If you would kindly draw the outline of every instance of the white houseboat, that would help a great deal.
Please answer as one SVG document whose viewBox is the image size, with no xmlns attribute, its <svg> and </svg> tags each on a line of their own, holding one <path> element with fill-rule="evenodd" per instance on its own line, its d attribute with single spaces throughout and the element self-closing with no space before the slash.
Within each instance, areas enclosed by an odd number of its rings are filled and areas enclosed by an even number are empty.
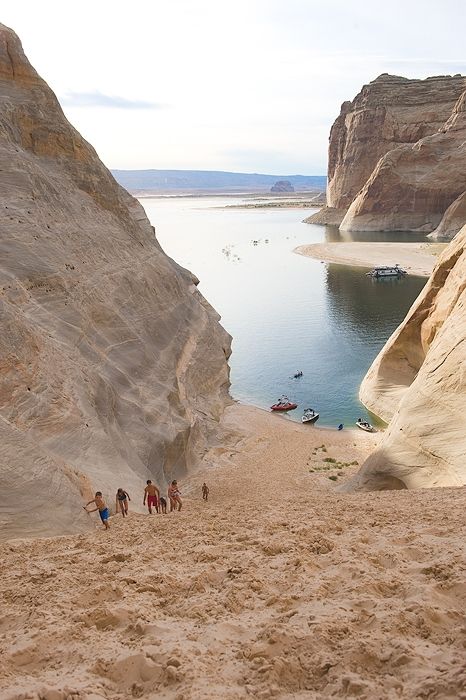
<svg viewBox="0 0 466 700">
<path fill-rule="evenodd" d="M 378 266 L 372 269 L 372 270 L 366 274 L 376 278 L 381 277 L 385 277 L 402 276 L 408 273 L 397 264 L 394 266 Z"/>
</svg>

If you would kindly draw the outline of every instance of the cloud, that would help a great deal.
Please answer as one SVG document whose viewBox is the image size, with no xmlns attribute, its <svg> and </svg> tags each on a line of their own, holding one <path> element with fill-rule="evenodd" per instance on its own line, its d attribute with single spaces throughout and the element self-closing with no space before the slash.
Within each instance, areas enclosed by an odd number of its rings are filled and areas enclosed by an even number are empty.
<svg viewBox="0 0 466 700">
<path fill-rule="evenodd" d="M 166 105 L 142 100 L 134 100 L 119 96 L 107 95 L 98 91 L 92 92 L 69 92 L 60 100 L 63 105 L 72 107 L 93 108 L 112 108 L 133 110 L 144 109 L 162 109 Z"/>
</svg>

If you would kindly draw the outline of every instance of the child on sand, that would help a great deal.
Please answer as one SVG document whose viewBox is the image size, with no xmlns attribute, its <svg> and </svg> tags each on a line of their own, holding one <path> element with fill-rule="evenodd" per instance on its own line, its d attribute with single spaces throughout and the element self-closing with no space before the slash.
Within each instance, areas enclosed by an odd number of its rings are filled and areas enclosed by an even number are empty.
<svg viewBox="0 0 466 700">
<path fill-rule="evenodd" d="M 160 492 L 157 486 L 153 485 L 151 480 L 147 480 L 147 484 L 145 488 L 144 494 L 143 505 L 145 505 L 147 498 L 147 503 L 149 514 L 152 514 L 152 506 L 154 506 L 158 514 L 159 510 L 159 504 Z"/>
<path fill-rule="evenodd" d="M 167 512 L 167 502 L 164 496 L 160 496 L 159 503 L 160 501 L 160 509 L 162 514 L 166 514 Z"/>
<path fill-rule="evenodd" d="M 202 496 L 203 500 L 207 501 L 208 500 L 209 490 L 205 482 L 202 485 Z"/>
<path fill-rule="evenodd" d="M 95 498 L 87 503 L 83 508 L 89 513 L 98 511 L 102 522 L 105 527 L 105 529 L 109 529 L 108 519 L 109 517 L 109 511 L 104 500 L 102 496 L 102 492 L 99 491 L 95 493 Z M 96 508 L 89 511 L 86 507 L 92 503 L 96 504 Z"/>
<path fill-rule="evenodd" d="M 122 488 L 118 488 L 116 495 L 116 514 L 120 508 L 123 517 L 125 517 L 128 515 L 128 501 L 131 500 L 128 493 Z"/>
<path fill-rule="evenodd" d="M 167 491 L 168 497 L 170 501 L 170 512 L 176 510 L 181 511 L 182 505 L 181 494 L 178 488 L 177 480 L 173 480 L 169 486 Z"/>
</svg>

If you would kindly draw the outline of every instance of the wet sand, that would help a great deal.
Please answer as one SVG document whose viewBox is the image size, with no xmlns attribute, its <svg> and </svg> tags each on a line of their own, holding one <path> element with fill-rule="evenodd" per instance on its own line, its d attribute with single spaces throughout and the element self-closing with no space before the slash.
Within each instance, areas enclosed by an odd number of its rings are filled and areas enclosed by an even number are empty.
<svg viewBox="0 0 466 700">
<path fill-rule="evenodd" d="M 365 267 L 369 268 L 382 265 L 393 265 L 397 263 L 408 272 L 414 275 L 429 277 L 436 263 L 437 257 L 447 244 L 430 243 L 368 242 L 340 242 L 306 245 L 297 247 L 294 252 L 306 256 L 333 263 Z"/>
<path fill-rule="evenodd" d="M 256 698 L 313 699 L 342 697 L 375 698 L 463 698 L 466 685 L 464 661 L 466 584 L 464 559 L 466 489 L 442 489 L 345 495 L 335 487 L 349 479 L 380 437 L 349 429 L 341 432 L 304 426 L 253 408 L 235 405 L 228 410 L 224 426 L 231 440 L 210 450 L 204 468 L 188 479 L 179 479 L 185 503 L 181 513 L 148 516 L 131 513 L 128 519 L 112 516 L 108 533 L 97 522 L 89 534 L 31 541 L 11 541 L 1 545 L 2 572 L 0 582 L 0 698 L 14 700 L 122 700 L 130 697 L 179 700 Z M 205 479 L 211 490 L 208 504 L 202 501 L 200 487 Z"/>
</svg>

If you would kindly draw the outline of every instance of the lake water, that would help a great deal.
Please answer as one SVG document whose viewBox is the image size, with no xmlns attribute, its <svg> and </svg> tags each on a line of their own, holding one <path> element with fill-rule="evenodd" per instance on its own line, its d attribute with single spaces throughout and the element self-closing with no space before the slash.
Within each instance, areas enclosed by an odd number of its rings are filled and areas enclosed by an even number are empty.
<svg viewBox="0 0 466 700">
<path fill-rule="evenodd" d="M 411 276 L 402 279 L 373 280 L 365 275 L 366 269 L 327 264 L 295 254 L 292 250 L 298 245 L 340 239 L 339 229 L 301 223 L 314 210 L 294 209 L 226 209 L 221 207 L 242 202 L 241 198 L 202 197 L 145 199 L 141 201 L 166 253 L 193 272 L 200 280 L 199 290 L 222 316 L 222 324 L 233 337 L 231 365 L 231 394 L 236 399 L 267 409 L 283 393 L 299 404 L 298 409 L 288 414 L 290 419 L 300 420 L 303 407 L 311 406 L 320 413 L 319 425 L 335 426 L 342 422 L 350 427 L 359 416 L 369 417 L 357 398 L 359 385 L 370 364 L 393 331 L 398 326 L 427 279 Z M 423 236 L 404 234 L 356 234 L 355 240 L 426 240 Z M 303 370 L 304 376 L 298 380 L 290 378 L 296 370 Z"/>
</svg>

